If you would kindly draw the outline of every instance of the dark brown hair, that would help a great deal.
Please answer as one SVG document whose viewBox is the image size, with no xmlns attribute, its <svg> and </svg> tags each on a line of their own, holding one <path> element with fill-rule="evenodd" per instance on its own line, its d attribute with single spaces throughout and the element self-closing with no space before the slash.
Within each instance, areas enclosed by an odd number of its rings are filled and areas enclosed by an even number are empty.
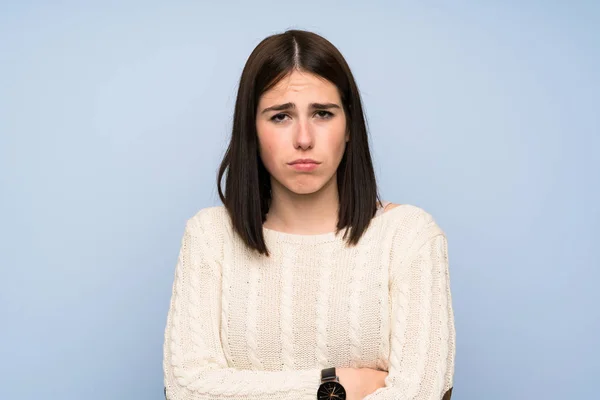
<svg viewBox="0 0 600 400">
<path fill-rule="evenodd" d="M 251 53 L 242 72 L 236 99 L 231 139 L 219 168 L 217 182 L 219 196 L 228 212 L 234 229 L 248 246 L 269 257 L 263 234 L 263 225 L 271 202 L 271 186 L 270 175 L 260 159 L 258 139 L 256 129 L 256 115 L 260 96 L 274 86 L 283 78 L 295 70 L 300 70 L 317 75 L 333 83 L 338 89 L 347 119 L 346 124 L 350 137 L 337 171 L 337 183 L 340 202 L 336 233 L 345 228 L 349 228 L 344 234 L 343 239 L 350 232 L 348 243 L 356 245 L 375 214 L 379 196 L 369 147 L 366 123 L 362 108 L 360 94 L 350 69 L 339 50 L 326 39 L 316 33 L 300 30 L 288 30 L 283 33 L 273 35 L 263 39 Z M 225 174 L 225 193 L 220 185 Z"/>
</svg>

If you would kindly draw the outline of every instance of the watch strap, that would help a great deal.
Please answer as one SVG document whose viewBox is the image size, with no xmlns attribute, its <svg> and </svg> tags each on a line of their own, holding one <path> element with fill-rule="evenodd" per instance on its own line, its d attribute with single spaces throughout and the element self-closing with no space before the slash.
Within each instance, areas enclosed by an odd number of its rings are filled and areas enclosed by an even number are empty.
<svg viewBox="0 0 600 400">
<path fill-rule="evenodd" d="M 328 368 L 322 369 L 321 374 L 321 379 L 322 381 L 331 380 L 335 380 L 336 376 L 335 366 L 330 368 Z"/>
</svg>

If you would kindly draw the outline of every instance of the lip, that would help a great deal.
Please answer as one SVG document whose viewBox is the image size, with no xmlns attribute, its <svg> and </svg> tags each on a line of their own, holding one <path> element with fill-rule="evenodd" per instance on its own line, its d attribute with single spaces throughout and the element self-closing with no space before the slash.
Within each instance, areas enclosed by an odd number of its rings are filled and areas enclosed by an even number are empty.
<svg viewBox="0 0 600 400">
<path fill-rule="evenodd" d="M 306 159 L 298 159 L 291 162 L 290 165 L 301 164 L 320 164 L 320 163 L 312 159 L 308 159 L 308 158 Z"/>
<path fill-rule="evenodd" d="M 290 163 L 288 163 L 292 168 L 298 171 L 307 172 L 311 171 L 315 169 L 319 166 L 320 163 L 314 160 L 310 159 L 297 159 Z"/>
</svg>

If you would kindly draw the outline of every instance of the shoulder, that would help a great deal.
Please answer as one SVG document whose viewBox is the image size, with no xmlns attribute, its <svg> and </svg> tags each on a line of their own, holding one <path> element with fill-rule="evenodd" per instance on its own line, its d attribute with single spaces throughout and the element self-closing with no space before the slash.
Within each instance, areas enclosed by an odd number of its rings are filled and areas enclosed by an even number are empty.
<svg viewBox="0 0 600 400">
<path fill-rule="evenodd" d="M 391 203 L 385 208 L 384 215 L 388 215 L 384 218 L 386 225 L 387 231 L 393 236 L 394 246 L 402 248 L 404 253 L 410 253 L 417 250 L 428 241 L 437 236 L 445 236 L 445 233 L 438 224 L 436 219 L 433 214 L 421 207 L 411 204 L 403 204 Z"/>
<path fill-rule="evenodd" d="M 389 213 L 386 219 L 384 217 L 386 236 L 390 240 L 389 249 L 390 269 L 390 281 L 396 281 L 402 272 L 407 270 L 411 264 L 411 260 L 415 260 L 418 257 L 424 257 L 431 260 L 439 259 L 439 254 L 432 252 L 438 249 L 445 249 L 446 238 L 444 232 L 438 224 L 433 214 L 419 206 L 408 204 L 400 204 L 385 210 L 384 215 Z M 420 267 L 424 267 L 430 263 L 419 263 Z"/>
<path fill-rule="evenodd" d="M 224 206 L 210 206 L 198 210 L 186 221 L 185 228 L 186 234 L 199 240 L 209 247 L 215 249 L 221 248 L 224 241 L 228 237 L 227 228 L 230 224 L 230 220 L 227 212 Z"/>
<path fill-rule="evenodd" d="M 216 229 L 226 221 L 225 217 L 229 216 L 224 206 L 210 206 L 198 210 L 187 220 L 187 224 L 193 229 L 212 230 Z"/>
<path fill-rule="evenodd" d="M 436 220 L 432 214 L 426 210 L 416 205 L 410 204 L 401 204 L 388 202 L 384 209 L 384 213 L 390 221 L 392 225 L 398 229 L 419 230 L 424 229 L 422 228 L 437 226 Z"/>
</svg>

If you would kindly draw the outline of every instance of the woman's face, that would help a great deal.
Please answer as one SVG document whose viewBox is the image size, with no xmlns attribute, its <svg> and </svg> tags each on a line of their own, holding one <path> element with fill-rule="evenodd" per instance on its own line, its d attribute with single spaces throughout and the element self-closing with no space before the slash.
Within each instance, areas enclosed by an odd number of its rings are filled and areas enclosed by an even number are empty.
<svg viewBox="0 0 600 400">
<path fill-rule="evenodd" d="M 335 182 L 336 172 L 345 150 L 345 146 L 349 138 L 346 132 L 346 118 L 337 87 L 330 82 L 310 73 L 294 70 L 290 75 L 284 78 L 275 86 L 261 96 L 257 109 L 256 124 L 262 162 L 271 176 L 272 190 L 286 189 L 297 194 L 310 194 L 318 191 L 331 182 Z M 312 159 L 307 163 L 293 164 L 300 159 Z"/>
</svg>

